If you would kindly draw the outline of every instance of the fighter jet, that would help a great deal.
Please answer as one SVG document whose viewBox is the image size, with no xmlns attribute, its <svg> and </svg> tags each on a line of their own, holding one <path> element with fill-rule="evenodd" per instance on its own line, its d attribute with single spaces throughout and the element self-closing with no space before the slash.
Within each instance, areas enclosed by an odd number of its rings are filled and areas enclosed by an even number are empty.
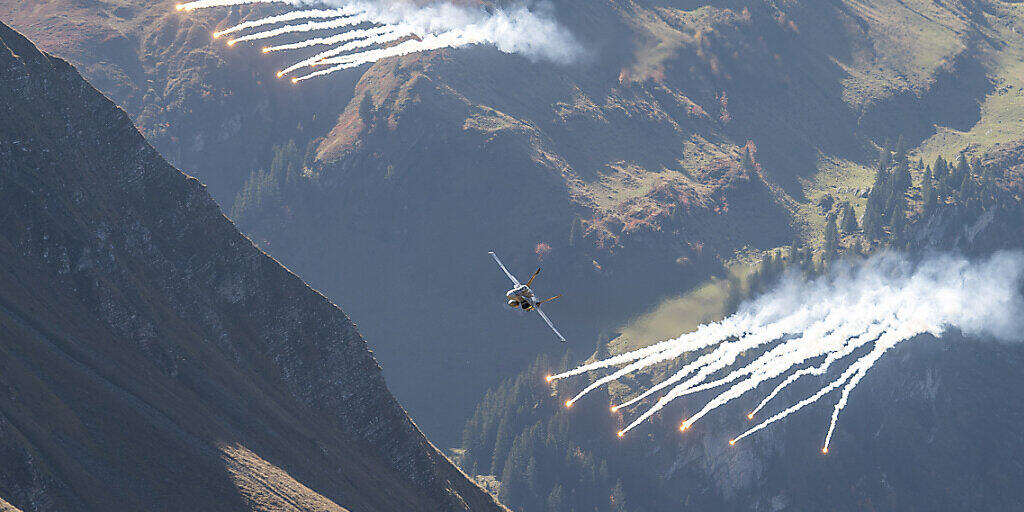
<svg viewBox="0 0 1024 512">
<path fill-rule="evenodd" d="M 501 269 L 512 282 L 515 286 L 506 293 L 507 305 L 511 308 L 520 308 L 526 311 L 536 311 L 558 337 L 562 343 L 567 341 L 555 327 L 551 321 L 539 307 L 543 304 L 552 301 L 560 297 L 560 294 L 541 301 L 537 300 L 530 286 L 539 273 L 540 267 L 525 284 L 521 284 L 506 268 L 498 258 L 494 252 L 489 252 Z"/>
</svg>

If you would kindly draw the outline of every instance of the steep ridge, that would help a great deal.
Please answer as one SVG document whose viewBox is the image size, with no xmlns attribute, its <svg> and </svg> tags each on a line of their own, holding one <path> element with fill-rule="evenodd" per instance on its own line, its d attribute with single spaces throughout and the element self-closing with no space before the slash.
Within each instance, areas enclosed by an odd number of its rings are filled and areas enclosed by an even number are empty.
<svg viewBox="0 0 1024 512">
<path fill-rule="evenodd" d="M 92 88 L 64 61 L 45 55 L 14 31 L 0 24 L 0 336 L 0 500 L 22 510 L 504 510 L 492 498 L 473 484 L 428 442 L 389 393 L 380 370 L 352 322 L 338 308 L 239 235 L 199 183 L 168 165 L 134 128 L 125 113 Z"/>
</svg>

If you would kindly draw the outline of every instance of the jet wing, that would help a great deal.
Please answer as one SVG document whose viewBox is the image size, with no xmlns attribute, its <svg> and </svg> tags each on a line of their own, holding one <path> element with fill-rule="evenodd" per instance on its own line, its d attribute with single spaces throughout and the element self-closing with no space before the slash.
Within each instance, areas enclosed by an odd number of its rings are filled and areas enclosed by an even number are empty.
<svg viewBox="0 0 1024 512">
<path fill-rule="evenodd" d="M 489 253 L 497 263 L 502 270 L 513 283 L 517 287 L 521 285 L 516 278 L 510 273 L 498 258 L 494 252 L 489 252 Z"/>
<path fill-rule="evenodd" d="M 558 337 L 562 342 L 566 342 L 566 340 L 555 327 L 550 319 L 546 315 L 538 306 L 534 308 L 537 312 L 544 320 L 547 324 Z"/>
</svg>

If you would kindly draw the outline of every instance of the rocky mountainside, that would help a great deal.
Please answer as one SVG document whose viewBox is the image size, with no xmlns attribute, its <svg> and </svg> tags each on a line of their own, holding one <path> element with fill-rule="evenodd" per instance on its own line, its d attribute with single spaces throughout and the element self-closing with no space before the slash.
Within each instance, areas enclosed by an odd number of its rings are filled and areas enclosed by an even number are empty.
<svg viewBox="0 0 1024 512">
<path fill-rule="evenodd" d="M 818 247 L 824 240 L 823 199 L 846 201 L 862 216 L 879 147 L 902 136 L 913 159 L 966 151 L 972 156 L 1022 140 L 1024 16 L 1018 4 L 996 0 L 786 0 L 552 0 L 553 15 L 587 48 L 577 64 L 567 66 L 506 54 L 486 46 L 445 50 L 387 60 L 295 88 L 272 79 L 279 63 L 244 43 L 228 49 L 208 36 L 215 28 L 274 11 L 275 7 L 233 7 L 192 14 L 177 13 L 163 0 L 0 0 L 0 15 L 79 66 L 126 109 L 156 147 L 203 181 L 244 230 L 262 247 L 359 318 L 397 394 L 430 436 L 449 446 L 482 390 L 525 368 L 538 351 L 562 352 L 539 321 L 502 312 L 500 295 L 507 283 L 485 254 L 495 249 L 518 274 L 544 266 L 537 291 L 564 294 L 549 311 L 581 358 L 633 316 L 761 254 L 794 241 Z"/>
<path fill-rule="evenodd" d="M 67 510 L 349 510 L 496 511 L 504 509 L 460 472 L 424 438 L 386 388 L 381 370 L 352 322 L 337 307 L 250 243 L 222 214 L 201 183 L 168 165 L 135 129 L 126 114 L 86 83 L 67 62 L 42 53 L 8 26 L 0 26 L 0 356 L 0 508 L 30 511 Z"/>
</svg>

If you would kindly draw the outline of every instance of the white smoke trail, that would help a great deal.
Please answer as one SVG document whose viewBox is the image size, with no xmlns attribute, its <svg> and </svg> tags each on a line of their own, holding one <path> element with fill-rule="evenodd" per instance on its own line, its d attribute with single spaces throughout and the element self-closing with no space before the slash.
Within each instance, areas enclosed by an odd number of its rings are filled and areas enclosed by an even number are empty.
<svg viewBox="0 0 1024 512">
<path fill-rule="evenodd" d="M 270 30 L 263 31 L 250 34 L 229 40 L 227 44 L 232 45 L 239 42 L 267 39 L 286 34 L 322 30 L 342 28 L 357 25 L 365 22 L 369 19 L 366 15 L 359 14 L 328 21 L 314 21 L 290 25 Z"/>
<path fill-rule="evenodd" d="M 323 18 L 335 18 L 349 16 L 357 12 L 350 8 L 344 8 L 342 9 L 319 9 L 294 11 L 280 15 L 267 17 L 256 20 L 241 23 L 220 31 L 214 32 L 213 37 L 216 38 L 233 33 L 258 27 L 268 25 L 304 19 Z"/>
<path fill-rule="evenodd" d="M 300 5 L 306 3 L 306 0 L 199 0 L 176 5 L 176 10 L 183 11 L 189 11 L 206 8 L 217 7 L 235 6 L 239 5 L 265 3 L 267 4 L 280 3 L 291 5 Z"/>
<path fill-rule="evenodd" d="M 801 320 L 809 314 L 809 310 L 802 310 L 792 317 L 763 327 L 758 333 L 745 335 L 734 342 L 728 342 L 724 343 L 711 353 L 702 356 L 667 379 L 654 386 L 640 395 L 616 407 L 616 409 L 628 406 L 640 401 L 654 393 L 678 382 L 695 370 L 699 369 L 696 375 L 685 383 L 680 385 L 680 389 L 685 389 L 696 383 L 702 382 L 707 376 L 734 363 L 737 357 L 745 350 L 751 350 L 788 334 L 803 324 L 796 321 Z"/>
<path fill-rule="evenodd" d="M 791 375 L 773 389 L 754 409 L 747 417 L 751 419 L 785 388 L 804 376 L 811 375 L 823 375 L 833 363 L 851 354 L 858 348 L 869 342 L 874 341 L 890 324 L 875 324 L 864 333 L 857 337 L 850 339 L 840 351 L 829 353 L 824 362 L 819 366 L 802 369 Z"/>
<path fill-rule="evenodd" d="M 737 437 L 732 441 L 737 441 L 763 429 L 768 426 L 813 403 L 845 383 L 844 394 L 848 395 L 852 388 L 849 384 L 864 374 L 881 356 L 887 350 L 905 339 L 916 334 L 908 330 L 901 330 L 897 328 L 884 334 L 875 341 L 875 346 L 872 351 L 849 366 L 840 377 L 822 388 L 812 396 L 805 399 L 766 420 Z M 838 410 L 833 413 L 833 426 L 838 416 Z M 827 452 L 828 445 L 827 441 L 822 451 Z"/>
<path fill-rule="evenodd" d="M 244 22 L 215 33 L 213 37 L 244 32 L 261 27 L 280 25 L 275 28 L 246 34 L 227 41 L 230 46 L 240 42 L 269 39 L 315 31 L 333 31 L 337 33 L 265 47 L 264 53 L 299 49 L 320 45 L 333 45 L 361 39 L 365 44 L 345 44 L 300 61 L 277 74 L 281 77 L 303 67 L 329 66 L 291 80 L 297 82 L 392 57 L 440 49 L 487 43 L 506 53 L 517 53 L 531 59 L 545 59 L 558 63 L 570 63 L 583 51 L 572 35 L 554 20 L 543 4 L 539 10 L 522 5 L 508 9 L 459 6 L 441 0 L 425 5 L 417 5 L 407 0 L 324 0 L 317 2 L 309 0 L 199 0 L 176 5 L 176 10 L 189 12 L 200 9 L 251 4 L 282 4 L 298 9 L 293 11 Z M 356 34 L 349 28 L 364 23 L 374 25 L 369 30 L 379 30 L 375 35 Z M 386 47 L 401 37 L 384 37 L 397 34 L 414 35 L 415 39 Z M 302 9 L 324 4 L 335 9 Z M 302 21 L 316 18 L 334 18 L 327 21 Z"/>
<path fill-rule="evenodd" d="M 671 340 L 666 340 L 645 348 L 592 363 L 549 377 L 548 381 L 577 375 L 591 371 L 650 357 L 680 347 L 681 353 L 697 350 L 720 342 L 732 335 L 738 334 L 742 332 L 733 325 L 726 326 L 725 322 L 721 323 L 700 325 L 696 331 Z"/>
<path fill-rule="evenodd" d="M 863 348 L 872 348 L 847 365 L 841 375 L 814 394 L 774 415 L 729 442 L 735 442 L 761 430 L 842 387 L 841 395 L 836 403 L 823 448 L 826 454 L 840 415 L 851 394 L 874 364 L 891 348 L 924 332 L 937 336 L 953 327 L 969 335 L 985 335 L 1003 339 L 1021 339 L 1024 305 L 1019 286 L 1024 272 L 1024 254 L 1003 252 L 977 262 L 950 256 L 935 256 L 913 264 L 895 253 L 875 256 L 855 267 L 840 268 L 828 276 L 809 281 L 787 274 L 774 291 L 742 306 L 738 313 L 717 323 L 700 326 L 695 332 L 636 351 L 593 362 L 551 377 L 549 381 L 610 367 L 626 365 L 585 387 L 567 406 L 602 385 L 632 373 L 695 351 L 712 348 L 664 380 L 612 410 L 636 403 L 669 386 L 675 386 L 619 432 L 620 437 L 678 398 L 717 388 L 726 387 L 679 427 L 684 431 L 702 417 L 774 379 L 786 375 L 747 417 L 752 418 L 784 389 L 805 375 L 822 375 Z M 744 363 L 749 351 L 760 352 Z M 812 360 L 820 361 L 816 366 L 805 366 Z"/>
<path fill-rule="evenodd" d="M 668 350 L 677 351 L 670 357 L 675 357 L 683 353 L 695 351 L 717 344 L 730 337 L 742 335 L 755 326 L 762 326 L 766 323 L 781 317 L 788 312 L 778 303 L 769 303 L 750 311 L 743 311 L 721 321 L 709 324 L 702 324 L 693 332 L 682 335 L 674 339 L 662 341 L 647 347 L 592 363 L 555 375 L 548 377 L 548 381 L 564 378 L 657 355 Z M 662 362 L 658 360 L 651 363 Z"/>
<path fill-rule="evenodd" d="M 821 388 L 813 395 L 784 410 L 745 432 L 731 441 L 732 444 L 760 430 L 777 421 L 782 419 L 808 405 L 817 401 L 822 397 L 847 381 L 854 372 L 859 371 L 860 367 L 855 362 L 837 379 L 826 386 Z"/>
<path fill-rule="evenodd" d="M 384 58 L 400 56 L 430 50 L 460 46 L 479 41 L 472 41 L 468 35 L 455 32 L 450 32 L 436 36 L 428 36 L 420 40 L 409 40 L 391 47 L 367 51 L 347 56 L 324 59 L 317 63 L 326 65 L 337 64 L 332 67 L 295 78 L 292 82 L 298 82 L 312 78 L 321 76 L 345 69 L 352 68 L 366 63 L 375 62 Z"/>
<path fill-rule="evenodd" d="M 366 29 L 354 30 L 326 37 L 307 39 L 299 42 L 266 47 L 262 50 L 266 52 L 283 51 L 304 48 L 314 46 L 324 46 L 333 45 L 353 40 L 377 37 L 387 34 L 392 34 L 397 31 L 391 27 L 383 26 Z"/>
<path fill-rule="evenodd" d="M 438 35 L 429 35 L 421 39 L 411 39 L 393 46 L 347 55 L 322 59 L 320 63 L 325 65 L 344 64 L 351 64 L 355 65 L 367 62 L 373 62 L 384 58 L 435 49 L 457 46 L 474 42 L 471 35 L 456 31 Z"/>
<path fill-rule="evenodd" d="M 873 305 L 877 293 L 867 293 L 855 304 L 840 302 L 826 319 L 808 327 L 802 336 L 780 344 L 751 363 L 731 373 L 722 379 L 693 387 L 696 382 L 682 385 L 673 390 L 666 398 L 671 399 L 713 388 L 748 375 L 751 376 L 740 385 L 721 394 L 709 403 L 701 412 L 684 422 L 683 430 L 712 410 L 743 395 L 747 391 L 754 389 L 761 383 L 774 378 L 804 363 L 809 359 L 827 354 L 831 357 L 839 357 L 843 354 L 851 353 L 865 342 L 875 338 L 877 334 L 871 337 L 872 325 L 865 326 L 856 321 L 848 321 L 845 311 L 861 309 Z M 704 376 L 710 375 L 725 365 L 709 367 Z M 658 410 L 653 408 L 635 422 L 633 426 Z M 754 417 L 752 412 L 747 418 Z"/>
<path fill-rule="evenodd" d="M 672 392 L 667 396 L 674 398 L 719 386 L 724 383 L 731 382 L 749 374 L 750 377 L 717 396 L 706 404 L 702 410 L 683 422 L 682 429 L 684 430 L 701 418 L 712 411 L 756 388 L 759 384 L 779 376 L 805 361 L 809 358 L 826 352 L 832 348 L 827 344 L 811 347 L 817 349 L 817 354 L 809 354 L 805 353 L 787 359 L 770 353 L 766 361 L 759 360 L 735 371 L 723 379 L 697 387 Z M 814 337 L 803 336 L 790 342 L 784 342 L 771 351 L 776 351 L 784 355 L 788 352 L 800 353 L 796 345 L 818 339 Z M 832 337 L 842 339 L 849 336 L 850 331 L 837 333 Z M 647 411 L 644 416 L 633 423 L 634 427 L 655 411 Z"/>
<path fill-rule="evenodd" d="M 818 333 L 822 335 L 844 319 L 839 315 L 828 313 L 837 309 L 824 302 L 820 302 L 799 308 L 777 322 L 759 327 L 757 333 L 747 335 L 734 342 L 724 343 L 715 351 L 702 357 L 676 374 L 634 398 L 614 408 L 616 409 L 631 405 L 664 388 L 674 384 L 693 371 L 695 366 L 701 368 L 697 375 L 672 392 L 673 396 L 682 396 L 682 392 L 701 382 L 708 376 L 734 363 L 737 357 L 745 351 L 754 349 L 789 334 L 805 330 L 811 335 Z M 762 365 L 766 357 L 770 357 L 775 353 L 769 352 L 753 364 Z M 810 328 L 806 327 L 813 319 L 815 321 Z"/>
<path fill-rule="evenodd" d="M 391 30 L 380 35 L 350 42 L 341 45 L 330 50 L 324 51 L 304 60 L 298 62 L 286 68 L 278 73 L 278 77 L 283 76 L 303 67 L 317 66 L 322 59 L 358 49 L 376 45 L 383 45 L 397 40 L 406 35 L 401 32 Z"/>
</svg>

